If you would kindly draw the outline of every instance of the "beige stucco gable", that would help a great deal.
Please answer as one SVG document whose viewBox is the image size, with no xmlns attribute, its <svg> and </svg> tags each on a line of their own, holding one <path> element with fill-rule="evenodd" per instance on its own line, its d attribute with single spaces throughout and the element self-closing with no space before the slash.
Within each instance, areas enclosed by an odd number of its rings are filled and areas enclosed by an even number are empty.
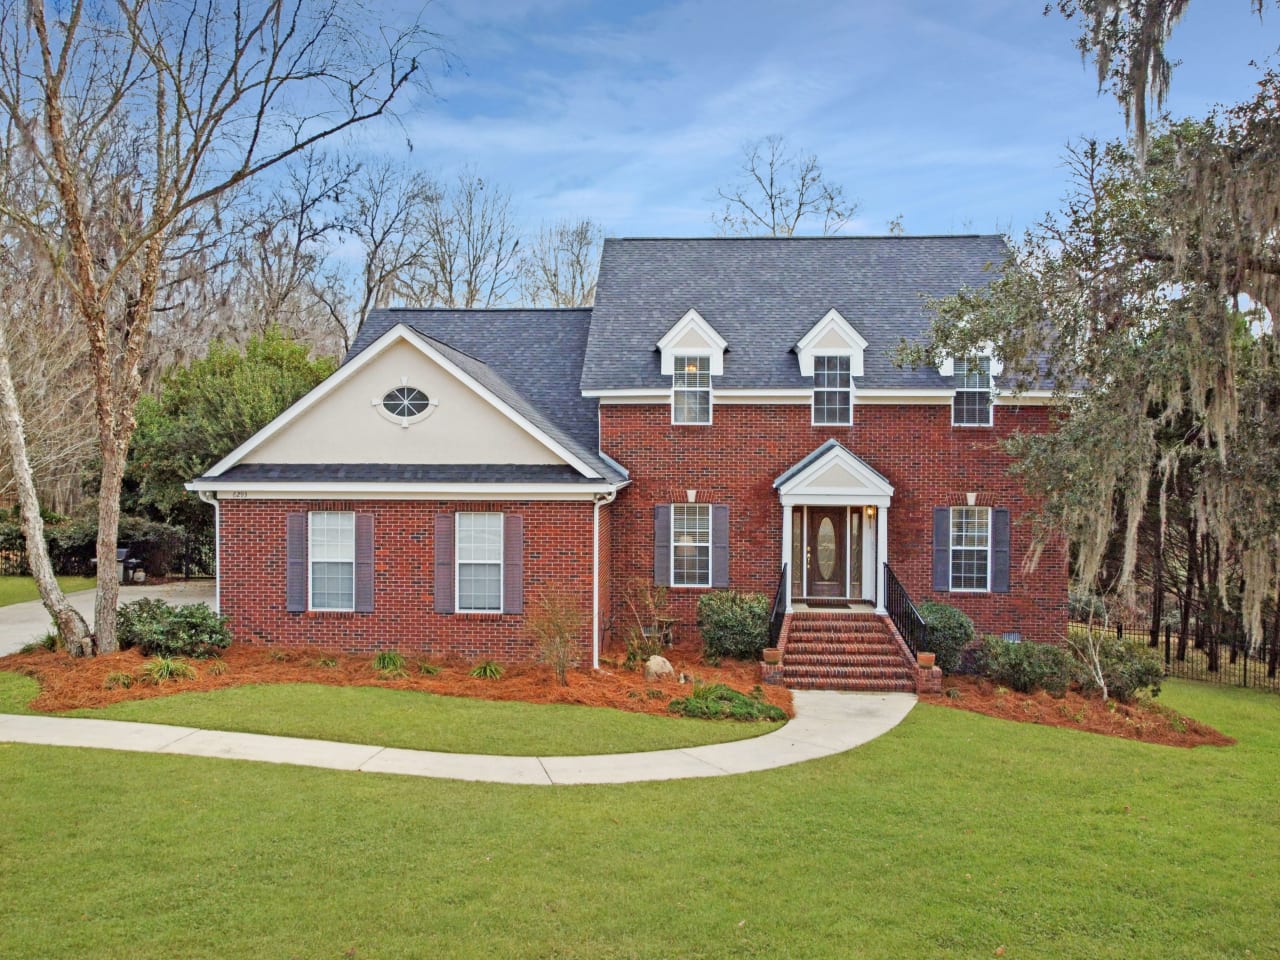
<svg viewBox="0 0 1280 960">
<path fill-rule="evenodd" d="M 458 375 L 405 340 L 394 341 L 278 431 L 248 452 L 240 463 L 560 464 L 566 461 L 470 387 Z M 383 395 L 404 383 L 423 390 L 436 404 L 430 416 L 406 426 L 385 416 L 378 405 Z"/>
</svg>

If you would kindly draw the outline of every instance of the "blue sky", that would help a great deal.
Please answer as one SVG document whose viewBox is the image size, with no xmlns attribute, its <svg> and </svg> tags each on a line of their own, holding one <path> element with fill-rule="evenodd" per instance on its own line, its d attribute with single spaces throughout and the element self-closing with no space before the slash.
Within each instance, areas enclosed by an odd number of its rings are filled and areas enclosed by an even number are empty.
<svg viewBox="0 0 1280 960">
<path fill-rule="evenodd" d="M 561 218 L 591 217 L 613 236 L 712 235 L 716 188 L 733 182 L 744 141 L 775 133 L 820 158 L 828 177 L 861 203 L 849 233 L 884 233 L 889 219 L 901 213 L 907 233 L 1020 232 L 1057 204 L 1066 184 L 1061 159 L 1066 142 L 1083 136 L 1116 137 L 1123 132 L 1121 109 L 1109 96 L 1097 96 L 1094 67 L 1082 63 L 1072 44 L 1076 25 L 1041 15 L 1041 0 L 787 0 L 674 0 L 670 2 L 586 2 L 582 0 L 439 0 L 423 9 L 422 22 L 440 34 L 455 63 L 433 76 L 434 98 L 421 97 L 402 108 L 403 127 L 367 131 L 366 146 L 443 176 L 467 164 L 511 194 L 520 220 L 530 226 Z M 1247 0 L 1194 0 L 1170 45 L 1170 54 L 1185 61 L 1175 72 L 1169 108 L 1176 115 L 1203 114 L 1213 103 L 1247 98 L 1257 74 L 1247 63 L 1273 54 L 1280 42 L 1280 12 L 1270 6 L 1261 25 Z"/>
</svg>

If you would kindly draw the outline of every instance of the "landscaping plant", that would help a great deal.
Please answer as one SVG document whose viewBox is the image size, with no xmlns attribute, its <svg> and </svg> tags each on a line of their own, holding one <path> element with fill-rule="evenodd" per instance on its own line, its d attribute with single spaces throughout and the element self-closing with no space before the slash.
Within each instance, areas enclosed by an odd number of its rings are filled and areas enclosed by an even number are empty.
<svg viewBox="0 0 1280 960">
<path fill-rule="evenodd" d="M 673 699 L 668 706 L 669 711 L 688 717 L 706 719 L 730 719 L 742 721 L 781 721 L 787 718 L 784 710 L 765 701 L 762 690 L 757 686 L 749 696 L 722 684 L 695 684 L 692 692 L 686 697 Z"/>
<path fill-rule="evenodd" d="M 743 660 L 758 660 L 764 647 L 768 645 L 770 599 L 763 594 L 726 590 L 707 593 L 699 598 L 697 606 L 697 621 L 704 643 L 704 655 L 712 662 L 722 656 Z"/>
<path fill-rule="evenodd" d="M 171 657 L 162 655 L 153 657 L 145 662 L 142 668 L 143 678 L 154 685 L 159 685 L 167 681 L 175 681 L 181 679 L 193 679 L 197 676 L 193 666 L 180 657 Z"/>
<path fill-rule="evenodd" d="M 475 666 L 469 671 L 469 675 L 474 678 L 495 680 L 500 679 L 504 672 L 502 665 L 491 660 L 486 660 Z"/>
<path fill-rule="evenodd" d="M 1020 693 L 1030 693 L 1037 689 L 1042 689 L 1056 697 L 1064 696 L 1075 674 L 1071 656 L 1063 648 L 1050 644 L 1030 642 L 1014 642 L 993 636 L 984 637 L 979 656 L 982 671 L 994 681 Z"/>
<path fill-rule="evenodd" d="M 384 650 L 377 653 L 374 657 L 372 663 L 374 669 L 385 678 L 397 678 L 407 676 L 406 660 L 397 650 Z"/>
<path fill-rule="evenodd" d="M 536 642 L 538 660 L 552 668 L 560 685 L 568 686 L 567 670 L 575 663 L 575 653 L 580 647 L 577 638 L 581 635 L 584 625 L 584 618 L 578 606 L 560 589 L 552 589 L 533 603 L 526 619 L 527 627 Z"/>
<path fill-rule="evenodd" d="M 917 608 L 928 629 L 929 638 L 925 650 L 936 653 L 936 665 L 946 674 L 953 674 L 961 670 L 963 649 L 977 637 L 973 621 L 955 606 L 927 600 L 919 604 Z"/>
<path fill-rule="evenodd" d="M 118 612 L 117 627 L 121 649 L 136 647 L 145 655 L 161 655 L 172 657 L 206 658 L 229 646 L 231 638 L 226 618 L 214 613 L 207 605 L 200 603 L 174 607 L 160 599 L 143 599 L 123 605 Z"/>
</svg>

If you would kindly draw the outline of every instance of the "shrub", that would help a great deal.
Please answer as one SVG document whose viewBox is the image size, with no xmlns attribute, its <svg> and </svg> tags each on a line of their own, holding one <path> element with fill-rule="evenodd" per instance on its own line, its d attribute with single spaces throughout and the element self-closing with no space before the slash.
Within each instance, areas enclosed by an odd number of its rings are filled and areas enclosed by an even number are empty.
<svg viewBox="0 0 1280 960">
<path fill-rule="evenodd" d="M 373 668 L 386 678 L 403 677 L 407 675 L 406 660 L 397 650 L 386 650 L 377 652 L 372 661 Z"/>
<path fill-rule="evenodd" d="M 143 678 L 154 685 L 159 685 L 167 681 L 175 681 L 179 679 L 193 679 L 197 676 L 194 667 L 179 657 L 155 656 L 145 662 L 142 668 Z"/>
<path fill-rule="evenodd" d="M 992 636 L 984 638 L 979 658 L 984 673 L 997 683 L 1022 693 L 1030 693 L 1037 689 L 1042 689 L 1056 697 L 1064 696 L 1074 674 L 1072 657 L 1063 649 L 1054 645 L 1032 642 L 1016 643 Z"/>
<path fill-rule="evenodd" d="M 136 647 L 145 655 L 181 656 L 200 659 L 212 656 L 230 645 L 231 639 L 226 618 L 215 613 L 206 605 L 201 603 L 174 607 L 158 599 L 144 599 L 123 605 L 119 610 L 117 627 L 121 649 Z"/>
<path fill-rule="evenodd" d="M 561 686 L 568 686 L 567 671 L 576 661 L 575 654 L 580 647 L 575 638 L 583 632 L 584 619 L 581 609 L 561 590 L 553 589 L 536 601 L 529 612 L 526 621 L 527 628 L 535 640 L 538 660 L 550 666 Z"/>
<path fill-rule="evenodd" d="M 130 673 L 118 671 L 112 671 L 107 674 L 104 681 L 103 687 L 108 690 L 117 689 L 126 689 L 131 688 L 135 680 L 134 676 Z"/>
<path fill-rule="evenodd" d="M 724 657 L 746 660 L 759 659 L 762 650 L 768 643 L 770 600 L 763 594 L 728 590 L 708 593 L 700 597 L 697 606 L 697 621 L 703 638 L 705 654 L 709 660 Z"/>
<path fill-rule="evenodd" d="M 704 719 L 732 719 L 742 721 L 777 721 L 786 719 L 786 714 L 782 709 L 766 702 L 763 697 L 763 691 L 757 686 L 748 696 L 723 684 L 695 684 L 692 692 L 687 697 L 673 699 L 668 706 L 669 711 L 683 716 Z"/>
<path fill-rule="evenodd" d="M 1079 675 L 1082 688 L 1087 692 L 1102 692 L 1105 684 L 1105 695 L 1124 703 L 1133 702 L 1143 690 L 1149 690 L 1152 697 L 1159 696 L 1164 672 L 1159 654 L 1140 644 L 1133 644 L 1116 638 L 1107 632 L 1095 631 L 1071 635 L 1070 641 L 1072 649 L 1080 663 Z"/>
<path fill-rule="evenodd" d="M 976 633 L 973 621 L 959 609 L 946 604 L 926 600 L 918 606 L 918 610 L 929 630 L 929 639 L 927 649 L 935 653 L 937 666 L 946 674 L 960 672 L 963 649 L 976 638 Z"/>
<path fill-rule="evenodd" d="M 472 677 L 482 679 L 500 679 L 504 672 L 502 665 L 490 660 L 487 660 L 475 666 L 468 674 Z"/>
</svg>

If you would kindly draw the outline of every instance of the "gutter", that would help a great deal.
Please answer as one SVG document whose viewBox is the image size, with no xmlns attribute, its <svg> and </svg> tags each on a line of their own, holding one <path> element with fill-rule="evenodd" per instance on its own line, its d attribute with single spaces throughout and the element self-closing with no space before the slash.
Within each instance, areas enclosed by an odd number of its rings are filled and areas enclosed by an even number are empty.
<svg viewBox="0 0 1280 960">
<path fill-rule="evenodd" d="M 600 546 L 599 542 L 600 512 L 601 507 L 613 502 L 616 498 L 619 488 L 614 488 L 608 493 L 593 497 L 593 570 L 592 593 L 592 670 L 598 670 L 600 665 L 600 602 L 599 577 Z"/>
</svg>

